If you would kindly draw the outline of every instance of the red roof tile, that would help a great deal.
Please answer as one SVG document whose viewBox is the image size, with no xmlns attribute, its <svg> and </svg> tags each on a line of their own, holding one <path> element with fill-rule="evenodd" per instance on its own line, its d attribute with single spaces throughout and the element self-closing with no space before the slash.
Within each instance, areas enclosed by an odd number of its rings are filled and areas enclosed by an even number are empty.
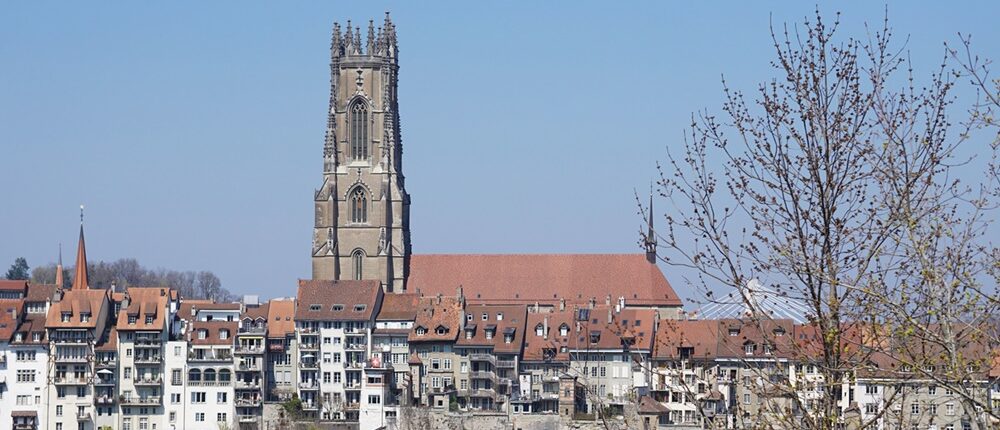
<svg viewBox="0 0 1000 430">
<path fill-rule="evenodd" d="M 168 289 L 159 287 L 149 288 L 129 287 L 125 294 L 129 301 L 128 307 L 120 310 L 116 323 L 117 329 L 121 331 L 134 330 L 154 330 L 159 331 L 165 329 L 167 308 L 169 300 Z M 153 316 L 153 321 L 149 324 L 145 323 L 147 316 Z M 129 316 L 135 317 L 135 324 L 129 324 Z"/>
<path fill-rule="evenodd" d="M 76 289 L 65 291 L 61 300 L 52 304 L 49 309 L 46 327 L 51 328 L 96 328 L 102 314 L 103 307 L 109 304 L 108 290 Z M 90 313 L 91 317 L 88 322 L 79 321 L 81 313 Z M 69 322 L 62 322 L 61 317 L 63 313 L 69 313 L 71 317 Z"/>
<path fill-rule="evenodd" d="M 665 306 L 682 306 L 681 301 L 657 266 L 648 262 L 644 254 L 523 254 L 501 255 L 458 254 L 454 255 L 415 255 L 411 257 L 408 289 L 429 296 L 438 294 L 453 295 L 460 286 L 469 303 L 522 304 L 556 304 L 562 297 L 569 303 L 583 304 L 592 299 L 603 301 L 608 294 L 614 299 L 624 297 L 627 304 Z"/>
<path fill-rule="evenodd" d="M 331 320 L 350 321 L 365 321 L 371 319 L 381 302 L 382 290 L 378 280 L 349 280 L 341 281 L 319 280 L 300 280 L 298 292 L 295 319 L 306 321 L 327 321 Z"/>
<path fill-rule="evenodd" d="M 189 343 L 193 345 L 232 345 L 238 330 L 238 323 L 235 321 L 195 321 L 191 323 L 191 328 L 189 332 Z M 220 332 L 223 330 L 228 330 L 228 335 L 226 339 L 221 339 Z M 207 332 L 205 339 L 200 338 L 199 333 L 200 330 L 206 330 Z"/>
<path fill-rule="evenodd" d="M 269 301 L 268 310 L 268 317 L 267 327 L 268 337 L 273 338 L 284 338 L 294 333 L 295 299 L 273 299 Z"/>
<path fill-rule="evenodd" d="M 466 317 L 463 329 L 458 338 L 455 346 L 492 346 L 495 353 L 515 353 L 520 354 L 523 344 L 527 310 L 526 305 L 468 305 L 465 310 Z M 486 330 L 492 328 L 492 335 L 490 339 L 486 339 Z M 512 335 L 510 344 L 505 341 L 508 333 Z M 498 319 L 498 315 L 502 315 L 502 319 Z"/>
<path fill-rule="evenodd" d="M 382 304 L 378 315 L 376 319 L 382 321 L 411 321 L 415 320 L 418 308 L 420 297 L 416 294 L 388 294 L 383 297 Z"/>
<path fill-rule="evenodd" d="M 408 336 L 409 342 L 455 341 L 461 329 L 463 316 L 462 304 L 457 297 L 421 297 L 413 329 Z M 416 333 L 421 329 L 425 331 L 422 335 Z M 442 329 L 442 333 L 438 333 L 438 328 Z"/>
</svg>

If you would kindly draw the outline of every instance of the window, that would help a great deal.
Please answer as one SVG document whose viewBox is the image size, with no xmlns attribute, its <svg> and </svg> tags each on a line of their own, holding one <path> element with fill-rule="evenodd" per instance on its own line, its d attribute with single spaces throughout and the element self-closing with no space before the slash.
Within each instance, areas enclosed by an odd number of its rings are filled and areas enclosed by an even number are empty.
<svg viewBox="0 0 1000 430">
<path fill-rule="evenodd" d="M 350 130 L 351 152 L 353 160 L 364 160 L 368 159 L 368 113 L 366 104 L 362 100 L 357 100 L 351 105 L 350 112 Z"/>
<path fill-rule="evenodd" d="M 381 403 L 381 399 L 379 395 L 369 395 L 368 398 L 368 403 L 371 404 L 379 404 Z"/>
<path fill-rule="evenodd" d="M 363 264 L 364 252 L 359 249 L 352 252 L 352 263 L 354 271 L 354 280 L 361 280 L 363 272 Z"/>
<path fill-rule="evenodd" d="M 878 394 L 878 386 L 876 385 L 867 385 L 866 384 L 865 389 L 866 394 Z"/>
<path fill-rule="evenodd" d="M 206 393 L 204 392 L 192 392 L 191 395 L 191 402 L 194 403 L 205 403 L 206 399 Z"/>
<path fill-rule="evenodd" d="M 227 393 L 225 392 L 218 392 L 217 395 L 217 403 L 219 404 L 223 404 L 227 403 Z"/>
<path fill-rule="evenodd" d="M 169 421 L 171 422 L 175 422 L 176 420 L 176 412 L 172 411 L 169 414 Z"/>
<path fill-rule="evenodd" d="M 931 395 L 936 395 L 937 387 L 934 385 L 930 385 L 928 388 L 928 394 Z"/>
<path fill-rule="evenodd" d="M 29 369 L 18 369 L 17 374 L 17 383 L 31 383 L 35 382 L 36 378 L 36 374 L 35 370 Z"/>
<path fill-rule="evenodd" d="M 444 369 L 447 370 L 451 370 L 452 368 L 452 360 L 447 358 L 443 360 Z"/>
<path fill-rule="evenodd" d="M 911 404 L 911 414 L 914 415 L 918 415 L 920 412 L 920 408 L 919 403 L 915 402 L 914 402 L 912 403 Z"/>
<path fill-rule="evenodd" d="M 145 324 L 150 325 L 148 324 L 153 324 L 154 320 L 154 317 L 150 315 L 147 315 L 145 319 Z"/>
<path fill-rule="evenodd" d="M 137 316 L 135 315 L 129 315 L 128 318 L 128 324 L 132 325 L 136 324 L 137 320 Z"/>
<path fill-rule="evenodd" d="M 751 395 L 748 393 L 744 393 L 743 396 L 743 403 L 746 404 L 750 404 L 751 402 Z"/>
<path fill-rule="evenodd" d="M 72 314 L 68 312 L 63 312 L 61 315 L 61 322 L 71 322 L 71 316 Z"/>
<path fill-rule="evenodd" d="M 91 318 L 91 314 L 89 313 L 81 313 L 80 316 L 80 321 L 83 322 L 89 322 Z"/>
<path fill-rule="evenodd" d="M 502 321 L 504 316 L 502 312 L 498 312 L 496 316 L 497 321 Z"/>
<path fill-rule="evenodd" d="M 460 372 L 463 373 L 468 373 L 468 363 L 466 362 L 461 362 L 460 365 Z"/>
<path fill-rule="evenodd" d="M 748 343 L 744 345 L 744 350 L 746 355 L 751 355 L 753 354 L 755 349 L 755 345 L 752 343 Z"/>
<path fill-rule="evenodd" d="M 356 186 L 350 195 L 351 209 L 351 222 L 356 223 L 367 223 L 367 195 L 365 189 L 360 186 Z"/>
<path fill-rule="evenodd" d="M 946 415 L 950 416 L 954 416 L 955 414 L 955 405 L 952 403 L 948 403 L 944 406 L 946 406 Z"/>
<path fill-rule="evenodd" d="M 866 414 L 871 415 L 876 414 L 878 409 L 877 406 L 879 406 L 875 403 L 867 403 L 866 405 L 865 403 L 865 408 Z"/>
<path fill-rule="evenodd" d="M 221 329 L 219 332 L 219 337 L 221 340 L 225 340 L 229 338 L 229 331 L 226 329 Z"/>
<path fill-rule="evenodd" d="M 205 420 L 205 413 L 195 413 L 195 421 L 200 422 L 204 422 Z"/>
<path fill-rule="evenodd" d="M 181 400 L 181 393 L 172 393 L 171 396 L 171 403 L 174 404 L 180 404 Z"/>
<path fill-rule="evenodd" d="M 539 324 L 535 326 L 536 336 L 544 336 L 544 328 L 542 324 Z"/>
<path fill-rule="evenodd" d="M 217 422 L 218 422 L 222 423 L 227 421 L 227 413 L 218 413 L 217 416 Z"/>
<path fill-rule="evenodd" d="M 569 327 L 565 324 L 564 324 L 560 326 L 560 336 L 567 336 L 568 334 Z"/>
<path fill-rule="evenodd" d="M 56 415 L 57 417 L 61 417 L 63 414 L 63 406 L 61 405 L 56 405 Z"/>
</svg>

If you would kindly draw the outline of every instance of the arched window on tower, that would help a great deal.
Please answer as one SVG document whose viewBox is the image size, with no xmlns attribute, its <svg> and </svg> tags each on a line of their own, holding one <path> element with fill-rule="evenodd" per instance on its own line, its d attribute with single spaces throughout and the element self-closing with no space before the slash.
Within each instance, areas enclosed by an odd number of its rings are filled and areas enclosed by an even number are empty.
<svg viewBox="0 0 1000 430">
<path fill-rule="evenodd" d="M 368 155 L 369 142 L 368 135 L 368 112 L 366 104 L 362 100 L 357 100 L 351 105 L 350 112 L 350 132 L 351 152 L 353 160 L 368 160 Z"/>
<path fill-rule="evenodd" d="M 364 252 L 359 249 L 353 252 L 352 257 L 352 263 L 354 270 L 354 280 L 361 280 L 363 272 L 363 266 Z"/>
<path fill-rule="evenodd" d="M 356 223 L 367 223 L 367 196 L 363 187 L 359 186 L 350 193 L 351 215 L 351 222 Z"/>
</svg>

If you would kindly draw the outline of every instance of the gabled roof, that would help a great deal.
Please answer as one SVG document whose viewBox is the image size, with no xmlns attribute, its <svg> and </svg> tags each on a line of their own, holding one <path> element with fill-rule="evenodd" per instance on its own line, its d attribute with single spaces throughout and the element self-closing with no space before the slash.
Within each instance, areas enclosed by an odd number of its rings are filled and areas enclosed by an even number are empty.
<svg viewBox="0 0 1000 430">
<path fill-rule="evenodd" d="M 409 293 L 405 294 L 390 294 L 384 295 L 380 311 L 376 318 L 379 321 L 414 321 L 417 313 L 420 297 L 416 294 Z"/>
<path fill-rule="evenodd" d="M 46 324 L 46 328 L 96 328 L 105 306 L 109 304 L 108 290 L 75 289 L 73 290 L 65 291 L 61 300 L 52 304 L 49 310 Z M 80 316 L 83 312 L 92 315 L 87 322 L 80 321 Z M 64 313 L 70 314 L 70 321 L 64 322 L 60 319 Z"/>
<path fill-rule="evenodd" d="M 168 289 L 160 287 L 150 288 L 129 287 L 126 292 L 129 302 L 128 307 L 120 310 L 116 323 L 117 329 L 121 331 L 136 330 L 154 330 L 159 331 L 166 328 L 166 319 L 168 310 L 169 296 Z M 153 317 L 153 322 L 147 325 L 146 320 L 149 315 Z M 135 324 L 129 324 L 129 317 L 135 317 Z"/>
<path fill-rule="evenodd" d="M 419 302 L 419 306 L 413 329 L 408 336 L 409 343 L 436 341 L 454 341 L 460 333 L 463 314 L 461 301 L 456 297 L 422 297 Z M 447 329 L 445 333 L 438 334 L 436 330 L 440 325 Z M 424 329 L 425 333 L 421 335 L 417 334 L 419 329 Z"/>
<path fill-rule="evenodd" d="M 19 342 L 13 342 L 17 344 L 25 344 L 42 345 L 47 344 L 46 330 L 45 326 L 46 322 L 46 315 L 38 313 L 40 314 L 26 314 L 25 318 L 16 329 L 16 332 L 23 333 L 23 339 Z M 34 332 L 40 334 L 40 340 L 36 342 L 33 339 Z"/>
<path fill-rule="evenodd" d="M 382 290 L 378 280 L 345 280 L 341 281 L 323 280 L 299 280 L 295 319 L 305 321 L 369 321 L 377 311 L 377 307 L 381 304 Z"/>
<path fill-rule="evenodd" d="M 629 305 L 658 306 L 682 306 L 681 301 L 657 266 L 647 261 L 645 254 L 522 254 L 496 255 L 472 254 L 437 255 L 411 255 L 408 288 L 428 296 L 439 294 L 453 294 L 460 286 L 469 303 L 515 304 L 532 304 L 537 303 L 553 305 L 564 299 L 567 303 L 583 304 L 593 299 L 603 301 L 608 294 L 615 300 L 623 296 Z"/>
<path fill-rule="evenodd" d="M 12 280 L 0 279 L 0 291 L 25 291 L 28 287 L 28 281 L 24 280 Z"/>
<path fill-rule="evenodd" d="M 44 302 L 53 300 L 58 286 L 54 284 L 29 284 L 25 300 L 28 302 Z"/>
<path fill-rule="evenodd" d="M 190 344 L 195 345 L 230 345 L 234 344 L 239 324 L 235 321 L 195 321 L 191 323 L 190 330 L 188 334 Z M 199 330 L 207 330 L 207 335 L 205 339 L 199 338 Z M 228 330 L 228 336 L 225 340 L 221 338 L 220 333 L 223 330 Z"/>
<path fill-rule="evenodd" d="M 189 320 L 193 320 L 197 311 L 241 311 L 243 306 L 239 303 L 216 303 L 210 300 L 200 299 L 182 299 L 177 316 L 182 319 Z"/>
<path fill-rule="evenodd" d="M 110 331 L 107 337 L 104 341 L 100 343 L 95 346 L 95 351 L 104 352 L 116 352 L 118 347 L 118 330 L 113 327 Z"/>
<path fill-rule="evenodd" d="M 9 341 L 18 326 L 18 321 L 24 310 L 24 299 L 0 299 L 0 341 Z"/>
<path fill-rule="evenodd" d="M 555 309 L 551 312 L 535 312 L 527 314 L 527 322 L 525 330 L 523 357 L 523 361 L 540 361 L 569 362 L 568 350 L 571 338 L 575 336 L 577 327 L 574 320 L 575 311 L 570 309 L 560 311 Z M 566 336 L 562 336 L 560 329 L 564 325 L 568 328 Z M 548 329 L 546 334 L 546 325 Z"/>
<path fill-rule="evenodd" d="M 284 338 L 294 333 L 295 299 L 273 299 L 269 301 L 268 310 L 267 334 L 269 338 Z"/>
<path fill-rule="evenodd" d="M 268 303 L 264 303 L 257 306 L 250 306 L 245 308 L 243 313 L 240 316 L 241 321 L 245 319 L 256 320 L 261 319 L 266 321 L 268 314 Z"/>
<path fill-rule="evenodd" d="M 718 321 L 712 320 L 662 320 L 657 330 L 653 355 L 653 359 L 681 359 L 681 348 L 687 348 L 690 354 L 688 358 L 693 360 L 702 359 L 710 360 L 716 358 L 718 353 L 719 331 Z"/>
<path fill-rule="evenodd" d="M 495 353 L 520 353 L 523 345 L 527 310 L 526 305 L 468 305 L 465 310 L 464 327 L 456 342 L 456 346 L 492 346 Z M 490 339 L 486 339 L 486 332 L 492 328 L 492 335 Z M 510 344 L 505 341 L 507 334 L 513 335 Z"/>
</svg>

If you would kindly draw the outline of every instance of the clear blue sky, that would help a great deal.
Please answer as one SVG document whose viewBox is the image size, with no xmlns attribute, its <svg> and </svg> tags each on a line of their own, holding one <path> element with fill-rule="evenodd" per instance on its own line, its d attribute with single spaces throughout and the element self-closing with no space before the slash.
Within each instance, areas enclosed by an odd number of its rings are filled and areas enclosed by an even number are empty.
<svg viewBox="0 0 1000 430">
<path fill-rule="evenodd" d="M 408 191 L 412 197 L 412 240 L 415 253 L 639 252 L 634 188 L 644 194 L 667 145 L 677 145 L 693 110 L 720 107 L 720 75 L 725 74 L 733 87 L 749 90 L 772 75 L 768 20 L 798 22 L 816 8 L 811 2 L 523 2 L 9 2 L 0 7 L 0 222 L 0 267 L 23 255 L 32 266 L 54 262 L 60 241 L 71 262 L 76 244 L 78 204 L 87 204 L 88 255 L 92 260 L 134 257 L 148 267 L 215 271 L 231 291 L 272 296 L 293 294 L 296 279 L 310 276 L 311 193 L 321 180 L 321 151 L 327 103 L 330 29 L 334 21 L 378 22 L 389 9 L 398 28 L 401 57 L 400 104 Z M 890 17 L 898 35 L 910 35 L 908 46 L 920 71 L 940 60 L 943 41 L 955 42 L 957 31 L 973 33 L 979 53 L 1000 60 L 997 3 L 891 2 Z M 843 11 L 843 34 L 864 35 L 863 22 L 880 22 L 885 4 L 854 2 L 819 6 L 824 12 Z M 682 295 L 687 295 L 682 274 L 663 268 Z"/>
</svg>

